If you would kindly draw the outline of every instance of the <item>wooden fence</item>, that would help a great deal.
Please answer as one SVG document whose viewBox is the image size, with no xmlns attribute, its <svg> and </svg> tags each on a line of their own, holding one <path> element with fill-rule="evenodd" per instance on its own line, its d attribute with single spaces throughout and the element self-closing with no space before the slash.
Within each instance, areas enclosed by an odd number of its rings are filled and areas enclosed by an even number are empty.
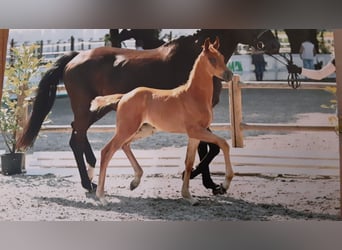
<svg viewBox="0 0 342 250">
<path fill-rule="evenodd" d="M 215 130 L 226 131 L 230 130 L 232 141 L 232 147 L 243 147 L 243 131 L 248 130 L 261 130 L 284 131 L 334 131 L 335 127 L 332 125 L 320 125 L 320 126 L 308 124 L 298 124 L 288 123 L 282 124 L 276 123 L 251 123 L 242 121 L 243 114 L 241 93 L 243 89 L 291 89 L 286 82 L 273 81 L 254 82 L 256 81 L 244 82 L 240 82 L 240 77 L 235 74 L 231 82 L 223 83 L 223 88 L 229 89 L 229 104 L 230 123 L 213 123 L 210 129 Z M 335 87 L 337 83 L 317 82 L 302 82 L 300 89 L 314 89 L 323 90 L 328 87 Z M 41 131 L 50 132 L 71 132 L 71 125 L 44 125 Z M 91 132 L 113 132 L 115 128 L 115 125 L 92 125 L 89 130 Z M 65 91 L 64 87 L 59 87 L 59 91 Z"/>
<path fill-rule="evenodd" d="M 240 79 L 238 75 L 236 75 L 231 82 L 225 84 L 225 88 L 229 88 L 229 104 L 231 127 L 232 147 L 243 147 L 243 130 L 262 130 L 285 131 L 334 131 L 335 127 L 332 125 L 320 125 L 320 126 L 308 124 L 307 125 L 301 124 L 294 124 L 288 123 L 284 124 L 260 123 L 250 123 L 242 121 L 242 112 L 243 114 L 242 106 L 241 89 L 292 89 L 289 87 L 287 82 L 272 81 L 262 82 L 240 82 Z M 312 89 L 323 90 L 328 87 L 336 87 L 336 83 L 318 82 L 302 82 L 300 89 Z"/>
</svg>

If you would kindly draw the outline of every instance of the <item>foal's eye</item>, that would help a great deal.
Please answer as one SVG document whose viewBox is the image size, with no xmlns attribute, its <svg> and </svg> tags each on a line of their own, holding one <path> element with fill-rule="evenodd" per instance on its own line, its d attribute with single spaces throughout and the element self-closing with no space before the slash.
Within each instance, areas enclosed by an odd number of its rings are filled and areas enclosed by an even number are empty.
<svg viewBox="0 0 342 250">
<path fill-rule="evenodd" d="M 210 63 L 214 66 L 216 65 L 216 58 L 209 58 Z"/>
</svg>

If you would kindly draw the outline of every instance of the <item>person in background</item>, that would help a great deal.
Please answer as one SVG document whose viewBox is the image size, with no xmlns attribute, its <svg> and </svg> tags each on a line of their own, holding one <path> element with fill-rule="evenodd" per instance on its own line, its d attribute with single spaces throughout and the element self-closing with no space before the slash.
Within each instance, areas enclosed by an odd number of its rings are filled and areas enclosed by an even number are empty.
<svg viewBox="0 0 342 250">
<path fill-rule="evenodd" d="M 300 74 L 308 78 L 316 80 L 320 80 L 329 76 L 330 74 L 335 73 L 336 69 L 335 62 L 335 58 L 333 58 L 333 59 L 320 69 L 318 70 L 303 68 L 298 66 L 294 64 L 287 65 L 287 69 L 289 73 L 295 73 Z"/>
<path fill-rule="evenodd" d="M 262 81 L 263 79 L 263 74 L 266 68 L 266 64 L 267 64 L 264 58 L 263 52 L 258 52 L 260 51 L 253 50 L 251 55 L 252 59 L 252 64 L 253 64 L 255 68 L 254 73 L 255 71 L 256 80 L 258 81 Z"/>
<path fill-rule="evenodd" d="M 303 62 L 303 68 L 312 69 L 314 69 L 314 61 L 316 54 L 316 52 L 315 47 L 313 43 L 309 41 L 304 41 L 301 45 L 299 52 L 301 58 Z"/>
</svg>

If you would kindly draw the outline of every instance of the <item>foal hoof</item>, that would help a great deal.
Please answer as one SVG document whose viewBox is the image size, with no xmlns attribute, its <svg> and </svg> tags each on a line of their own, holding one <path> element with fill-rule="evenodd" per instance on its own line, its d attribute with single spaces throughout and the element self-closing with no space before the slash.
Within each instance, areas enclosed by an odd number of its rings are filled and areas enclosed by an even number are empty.
<svg viewBox="0 0 342 250">
<path fill-rule="evenodd" d="M 213 195 L 222 195 L 227 193 L 227 191 L 223 186 L 221 183 L 220 185 L 216 185 L 212 190 Z"/>
<path fill-rule="evenodd" d="M 130 184 L 130 189 L 131 191 L 137 188 L 140 183 L 140 180 L 132 180 Z"/>
<path fill-rule="evenodd" d="M 198 206 L 200 204 L 198 200 L 193 198 L 183 198 L 188 202 L 190 202 L 188 203 L 192 206 Z"/>
<path fill-rule="evenodd" d="M 107 206 L 109 204 L 108 201 L 103 197 L 99 197 L 101 198 L 98 198 L 100 202 L 101 205 L 103 206 Z"/>
</svg>

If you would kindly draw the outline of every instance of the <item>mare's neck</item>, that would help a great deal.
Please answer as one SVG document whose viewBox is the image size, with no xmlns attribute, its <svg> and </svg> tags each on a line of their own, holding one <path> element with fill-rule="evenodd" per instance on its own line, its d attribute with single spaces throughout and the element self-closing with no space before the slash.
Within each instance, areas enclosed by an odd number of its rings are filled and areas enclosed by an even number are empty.
<svg viewBox="0 0 342 250">
<path fill-rule="evenodd" d="M 208 37 L 210 37 L 212 41 L 213 40 L 218 36 L 220 40 L 221 45 L 219 49 L 220 53 L 223 54 L 223 55 L 225 59 L 225 63 L 227 63 L 233 54 L 239 42 L 243 43 L 237 34 L 237 30 L 233 29 L 223 29 L 225 30 L 219 29 L 201 29 L 194 35 L 198 40 L 198 44 L 203 44 L 204 40 Z"/>
</svg>

